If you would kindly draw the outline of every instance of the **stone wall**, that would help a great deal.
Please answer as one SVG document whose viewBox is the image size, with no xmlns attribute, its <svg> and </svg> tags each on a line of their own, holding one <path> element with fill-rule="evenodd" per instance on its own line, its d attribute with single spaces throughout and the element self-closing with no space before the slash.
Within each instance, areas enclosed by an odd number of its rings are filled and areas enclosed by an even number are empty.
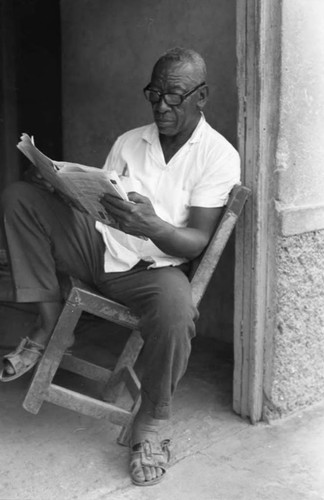
<svg viewBox="0 0 324 500">
<path fill-rule="evenodd" d="M 324 398 L 324 267 L 324 231 L 317 231 L 291 237 L 283 237 L 279 239 L 277 250 L 277 307 L 276 328 L 273 343 L 273 356 L 271 388 L 266 396 L 265 415 L 267 419 L 277 418 L 288 413 L 311 404 Z"/>
</svg>

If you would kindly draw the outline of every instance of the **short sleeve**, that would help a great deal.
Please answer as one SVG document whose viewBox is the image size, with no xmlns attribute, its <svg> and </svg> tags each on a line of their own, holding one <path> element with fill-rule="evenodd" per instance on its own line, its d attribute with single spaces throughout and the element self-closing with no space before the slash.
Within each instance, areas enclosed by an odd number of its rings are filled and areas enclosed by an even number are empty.
<svg viewBox="0 0 324 500">
<path fill-rule="evenodd" d="M 124 136 L 120 136 L 115 142 L 112 147 L 107 157 L 103 166 L 103 170 L 111 171 L 114 170 L 118 173 L 122 171 L 123 165 L 123 161 L 121 156 L 122 138 Z"/>
<path fill-rule="evenodd" d="M 203 165 L 200 178 L 195 185 L 191 194 L 190 205 L 202 207 L 221 207 L 227 204 L 229 194 L 235 184 L 240 184 L 240 157 L 236 150 L 231 146 L 228 151 L 222 151 L 220 155 L 216 149 L 211 151 L 207 158 L 205 165 Z"/>
</svg>

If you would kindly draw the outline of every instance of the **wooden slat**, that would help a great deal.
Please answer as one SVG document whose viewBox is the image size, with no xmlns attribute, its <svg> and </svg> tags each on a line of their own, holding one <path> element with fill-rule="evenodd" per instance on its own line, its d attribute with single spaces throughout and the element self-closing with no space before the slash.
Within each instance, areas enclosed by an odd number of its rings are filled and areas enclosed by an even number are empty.
<svg viewBox="0 0 324 500">
<path fill-rule="evenodd" d="M 246 353 L 245 330 L 244 325 L 247 319 L 245 314 L 248 309 L 247 303 L 250 299 L 251 277 L 247 273 L 251 266 L 247 266 L 246 257 L 249 249 L 252 253 L 252 232 L 251 214 L 253 210 L 251 199 L 250 206 L 245 211 L 238 223 L 236 229 L 235 256 L 235 275 L 234 286 L 235 290 L 234 307 L 234 362 L 233 385 L 233 410 L 243 416 L 247 416 L 247 391 L 246 387 L 248 374 L 246 370 L 247 366 L 243 358 Z M 247 143 L 247 137 L 256 140 L 250 133 L 253 127 L 254 114 L 250 108 L 247 114 L 247 101 L 251 94 L 251 89 L 248 84 L 247 68 L 248 64 L 247 55 L 248 48 L 247 33 L 247 25 L 250 25 L 250 18 L 251 14 L 248 5 L 249 0 L 241 0 L 236 3 L 237 34 L 236 34 L 237 62 L 238 112 L 238 143 L 242 166 L 242 180 L 244 185 L 252 186 L 253 166 L 250 162 L 250 156 L 246 152 L 250 147 L 250 142 Z M 249 67 L 254 63 L 249 58 Z M 253 51 L 253 45 L 250 50 Z"/>
<path fill-rule="evenodd" d="M 42 404 L 44 395 L 54 376 L 65 352 L 70 346 L 74 339 L 73 332 L 82 311 L 77 308 L 74 304 L 66 303 L 60 316 L 48 345 L 40 361 L 36 367 L 31 383 L 22 406 L 28 411 L 32 413 L 37 414 Z"/>
<path fill-rule="evenodd" d="M 211 243 L 199 266 L 196 271 L 191 283 L 193 302 L 196 306 L 198 306 L 204 294 L 216 266 L 231 233 L 235 225 L 237 218 L 234 214 L 227 212 L 224 217 L 221 224 L 218 229 L 215 241 Z"/>
<path fill-rule="evenodd" d="M 250 194 L 250 190 L 243 186 L 236 186 L 233 191 L 225 212 L 215 233 L 192 279 L 191 283 L 193 300 L 194 304 L 198 306 L 204 294 L 210 280 L 231 234 L 238 218 L 243 209 L 246 200 Z"/>
<path fill-rule="evenodd" d="M 133 400 L 136 401 L 139 396 L 141 388 L 141 384 L 134 370 L 131 366 L 127 366 L 129 367 L 125 367 L 123 376 L 125 380 L 125 384 Z"/>
<path fill-rule="evenodd" d="M 82 308 L 82 310 L 90 313 L 128 328 L 134 328 L 138 326 L 139 318 L 135 315 L 131 313 L 130 309 L 123 305 L 108 299 L 94 292 L 85 290 L 82 288 L 74 288 L 73 291 L 75 295 L 74 299 L 78 304 L 78 306 Z"/>
<path fill-rule="evenodd" d="M 281 36 L 281 0 L 242 0 L 237 3 L 237 37 L 239 124 L 238 130 L 239 140 L 239 150 L 242 161 L 242 178 L 244 185 L 251 187 L 253 194 L 238 225 L 236 244 L 235 295 L 234 372 L 234 410 L 243 416 L 249 416 L 253 424 L 262 418 L 263 397 L 267 375 L 271 378 L 271 363 L 264 363 L 269 340 L 272 335 L 276 304 L 275 294 L 273 284 L 275 265 L 276 221 L 273 203 L 277 193 L 277 185 L 273 173 L 276 168 L 276 153 L 278 134 L 278 123 L 280 95 L 280 81 L 278 77 L 280 70 Z"/>
<path fill-rule="evenodd" d="M 102 396 L 105 401 L 109 401 L 111 403 L 117 400 L 120 395 L 122 391 L 125 383 L 120 381 L 121 379 L 119 375 L 120 371 L 126 367 L 130 367 L 134 366 L 136 360 L 142 347 L 144 342 L 138 330 L 134 330 L 131 335 L 122 353 L 119 358 L 114 370 L 105 387 Z"/>
<path fill-rule="evenodd" d="M 88 416 L 98 419 L 106 419 L 117 425 L 126 426 L 130 420 L 132 415 L 131 412 L 121 408 L 116 408 L 116 406 L 110 404 L 73 391 L 55 384 L 51 384 L 44 399 L 50 402 Z"/>
<path fill-rule="evenodd" d="M 63 358 L 59 367 L 60 369 L 64 369 L 68 371 L 72 372 L 98 382 L 107 382 L 112 372 L 112 371 L 108 369 L 74 356 L 73 355 L 65 354 Z"/>
<path fill-rule="evenodd" d="M 256 84 L 254 101 L 256 118 L 255 125 L 252 159 L 254 163 L 253 176 L 253 189 L 255 196 L 253 230 L 253 260 L 251 265 L 254 272 L 253 293 L 250 304 L 251 317 L 248 333 L 250 337 L 249 346 L 249 375 L 248 408 L 250 418 L 252 423 L 258 422 L 262 417 L 263 406 L 266 389 L 266 375 L 270 375 L 268 380 L 272 385 L 273 381 L 269 358 L 273 353 L 271 342 L 274 329 L 277 300 L 274 283 L 276 266 L 276 227 L 277 221 L 273 202 L 278 193 L 273 173 L 277 167 L 276 159 L 280 108 L 280 82 L 278 78 L 281 68 L 280 56 L 281 52 L 281 16 L 282 4 L 281 0 L 273 0 L 269 2 L 265 0 L 258 2 L 254 0 L 253 5 L 255 12 L 255 18 L 253 42 L 256 47 L 254 62 L 259 70 L 252 75 Z"/>
</svg>

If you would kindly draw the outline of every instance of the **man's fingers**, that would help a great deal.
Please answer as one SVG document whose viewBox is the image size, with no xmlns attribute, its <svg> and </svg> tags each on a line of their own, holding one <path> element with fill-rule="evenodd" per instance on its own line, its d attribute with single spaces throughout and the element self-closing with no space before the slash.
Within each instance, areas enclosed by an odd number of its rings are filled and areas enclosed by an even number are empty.
<svg viewBox="0 0 324 500">
<path fill-rule="evenodd" d="M 36 183 L 44 187 L 51 192 L 54 192 L 54 188 L 51 183 L 50 183 L 44 179 L 41 175 L 37 173 L 35 176 Z"/>
<path fill-rule="evenodd" d="M 149 201 L 149 200 L 147 197 L 140 194 L 136 192 L 133 191 L 128 193 L 127 192 L 129 201 L 131 201 L 135 203 L 143 203 Z"/>
<path fill-rule="evenodd" d="M 132 204 L 137 203 L 150 203 L 150 201 L 147 197 L 140 194 L 136 192 L 129 192 L 128 195 L 128 200 L 130 201 L 124 200 L 123 200 L 117 196 L 112 195 L 109 193 L 104 194 L 101 199 L 100 202 L 105 202 L 114 206 L 122 208 L 123 206 L 127 211 L 128 206 L 130 211 L 132 206 L 130 203 L 131 202 Z"/>
<path fill-rule="evenodd" d="M 101 197 L 100 202 L 108 211 L 111 208 L 129 212 L 131 209 L 132 204 L 129 202 L 121 199 L 117 196 L 115 196 L 108 194 L 106 194 Z"/>
<path fill-rule="evenodd" d="M 113 204 L 119 206 L 124 202 L 119 196 L 111 195 L 110 193 L 106 193 L 102 195 L 100 199 L 100 202 L 104 202 L 108 204 Z"/>
<path fill-rule="evenodd" d="M 45 180 L 41 174 L 38 170 L 34 165 L 30 165 L 30 166 L 26 171 L 24 175 L 24 179 L 29 182 L 33 182 L 34 183 L 40 187 L 45 189 L 51 192 L 54 192 L 55 190 L 51 183 Z"/>
<path fill-rule="evenodd" d="M 108 214 L 110 213 L 117 217 L 121 219 L 125 219 L 125 217 L 132 211 L 126 207 L 126 206 L 114 204 L 115 203 L 111 203 L 104 199 L 101 199 L 100 202 L 103 207 L 104 207 Z"/>
<path fill-rule="evenodd" d="M 50 192 L 54 192 L 55 190 L 55 189 L 49 182 L 45 181 L 44 180 L 44 184 L 46 187 Z"/>
</svg>

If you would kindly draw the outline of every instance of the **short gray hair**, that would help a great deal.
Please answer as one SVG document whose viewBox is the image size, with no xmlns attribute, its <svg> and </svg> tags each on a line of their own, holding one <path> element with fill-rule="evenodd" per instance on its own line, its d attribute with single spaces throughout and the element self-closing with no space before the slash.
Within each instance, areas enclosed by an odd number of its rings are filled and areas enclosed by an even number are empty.
<svg viewBox="0 0 324 500">
<path fill-rule="evenodd" d="M 172 61 L 182 63 L 189 63 L 193 65 L 197 71 L 201 80 L 201 82 L 205 82 L 207 78 L 207 71 L 205 62 L 201 55 L 197 52 L 193 50 L 179 47 L 175 47 L 168 50 L 163 54 L 161 56 L 155 64 L 153 68 L 153 74 L 158 64 L 167 61 Z"/>
</svg>

